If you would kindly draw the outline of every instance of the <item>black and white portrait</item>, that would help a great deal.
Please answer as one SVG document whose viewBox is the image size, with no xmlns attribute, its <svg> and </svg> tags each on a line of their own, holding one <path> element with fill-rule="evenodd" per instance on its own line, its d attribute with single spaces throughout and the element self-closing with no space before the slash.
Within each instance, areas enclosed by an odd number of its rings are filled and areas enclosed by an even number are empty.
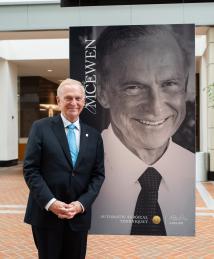
<svg viewBox="0 0 214 259">
<path fill-rule="evenodd" d="M 104 143 L 106 178 L 100 193 L 93 206 L 91 233 L 102 234 L 164 235 L 176 235 L 189 236 L 194 235 L 195 227 L 195 200 L 194 196 L 195 172 L 195 143 L 194 86 L 195 82 L 194 65 L 194 25 L 134 25 L 132 26 L 119 26 L 97 27 L 71 28 L 70 32 L 71 66 L 71 76 L 83 82 L 88 92 L 88 107 L 86 106 L 85 117 L 101 130 Z M 96 94 L 96 102 L 92 100 L 92 88 Z M 89 107 L 93 103 L 93 114 Z M 87 53 L 84 46 L 88 46 Z M 76 62 L 79 53 L 79 58 Z"/>
</svg>

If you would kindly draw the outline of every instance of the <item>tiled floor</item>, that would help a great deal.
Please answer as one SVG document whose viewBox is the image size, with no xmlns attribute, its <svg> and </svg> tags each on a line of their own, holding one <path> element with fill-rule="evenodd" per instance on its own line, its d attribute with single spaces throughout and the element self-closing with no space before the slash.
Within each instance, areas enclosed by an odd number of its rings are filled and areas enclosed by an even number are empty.
<svg viewBox="0 0 214 259">
<path fill-rule="evenodd" d="M 125 236 L 97 236 L 93 235 L 89 237 L 87 255 L 87 259 L 133 259 L 156 258 L 160 259 L 171 258 L 177 258 L 181 259 L 186 258 L 200 258 L 209 259 L 214 258 L 214 182 L 197 183 L 196 196 L 196 201 L 197 205 L 196 212 L 196 237 L 165 237 Z M 6 168 L 0 168 L 0 259 L 24 259 L 37 258 L 37 254 L 33 242 L 29 225 L 23 224 L 23 218 L 28 191 L 22 176 L 22 165 Z"/>
</svg>

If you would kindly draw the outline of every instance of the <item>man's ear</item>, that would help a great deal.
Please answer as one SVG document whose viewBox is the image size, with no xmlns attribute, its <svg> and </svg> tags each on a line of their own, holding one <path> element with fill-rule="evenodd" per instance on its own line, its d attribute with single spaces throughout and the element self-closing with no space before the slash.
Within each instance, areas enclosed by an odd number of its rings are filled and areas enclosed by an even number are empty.
<svg viewBox="0 0 214 259">
<path fill-rule="evenodd" d="M 98 86 L 97 87 L 97 98 L 99 102 L 102 106 L 103 108 L 108 109 L 109 109 L 109 100 L 108 95 L 106 91 L 107 86 L 104 87 L 100 85 Z"/>
<path fill-rule="evenodd" d="M 56 98 L 57 104 L 59 104 L 59 97 L 57 95 Z"/>
</svg>

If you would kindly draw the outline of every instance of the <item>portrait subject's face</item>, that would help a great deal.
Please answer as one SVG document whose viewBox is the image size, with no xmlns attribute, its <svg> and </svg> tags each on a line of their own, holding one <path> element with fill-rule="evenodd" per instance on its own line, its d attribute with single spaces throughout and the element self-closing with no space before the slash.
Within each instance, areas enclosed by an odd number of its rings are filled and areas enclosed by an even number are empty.
<svg viewBox="0 0 214 259">
<path fill-rule="evenodd" d="M 138 39 L 119 49 L 106 58 L 106 67 L 108 67 L 109 77 L 109 81 L 107 86 L 102 92 L 106 105 L 110 110 L 112 127 L 114 131 L 128 148 L 137 150 L 146 149 L 155 149 L 167 144 L 169 139 L 178 129 L 185 117 L 186 111 L 186 74 L 181 51 L 172 36 L 168 35 L 157 35 Z"/>
<path fill-rule="evenodd" d="M 59 97 L 58 95 L 57 97 L 57 101 L 59 108 L 66 119 L 67 119 L 71 122 L 75 122 L 78 118 L 80 114 L 83 109 L 85 102 L 84 94 L 83 93 L 80 87 L 76 85 L 72 85 L 66 84 L 68 85 L 64 85 L 60 91 Z"/>
</svg>

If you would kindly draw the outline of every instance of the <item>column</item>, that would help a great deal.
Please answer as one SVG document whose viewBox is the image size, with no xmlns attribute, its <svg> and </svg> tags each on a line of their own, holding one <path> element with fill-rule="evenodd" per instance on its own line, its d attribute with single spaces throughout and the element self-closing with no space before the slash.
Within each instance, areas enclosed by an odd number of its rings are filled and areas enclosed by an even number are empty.
<svg viewBox="0 0 214 259">
<path fill-rule="evenodd" d="M 210 157 L 210 167 L 209 178 L 214 181 L 214 101 L 212 101 L 208 96 L 208 119 L 207 123 L 208 127 L 208 150 Z M 208 53 L 207 76 L 208 85 L 214 84 L 214 28 L 210 28 L 208 31 L 207 39 L 208 47 Z M 214 96 L 214 91 L 212 91 L 212 96 Z"/>
<path fill-rule="evenodd" d="M 10 166 L 16 164 L 18 160 L 18 110 L 17 89 L 17 70 L 16 65 L 3 59 L 0 59 L 0 166 Z"/>
</svg>

